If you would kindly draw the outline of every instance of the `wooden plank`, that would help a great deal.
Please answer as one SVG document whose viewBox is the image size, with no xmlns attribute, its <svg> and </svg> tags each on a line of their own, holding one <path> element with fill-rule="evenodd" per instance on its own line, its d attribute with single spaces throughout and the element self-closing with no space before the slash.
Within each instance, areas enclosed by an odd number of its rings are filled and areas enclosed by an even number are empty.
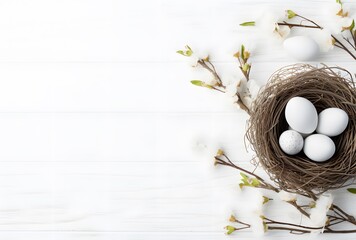
<svg viewBox="0 0 356 240">
<path fill-rule="evenodd" d="M 3 36 L 0 40 L 0 61 L 41 62 L 81 62 L 142 61 L 146 62 L 174 60 L 174 50 L 190 43 L 195 47 L 205 50 L 213 50 L 215 54 L 220 55 L 219 59 L 226 60 L 230 59 L 231 51 L 235 51 L 239 41 L 257 34 L 246 29 L 237 28 L 240 22 L 257 18 L 261 9 L 267 7 L 283 14 L 284 10 L 290 8 L 312 18 L 327 21 L 327 17 L 323 17 L 323 9 L 328 4 L 323 1 L 291 1 L 287 2 L 282 0 L 268 1 L 237 1 L 225 0 L 221 1 L 211 0 L 207 1 L 201 0 L 194 1 L 162 2 L 157 0 L 145 1 L 136 0 L 127 2 L 111 0 L 96 1 L 77 0 L 51 1 L 37 0 L 29 2 L 24 0 L 17 1 L 3 1 L 0 13 L 0 31 Z M 282 53 L 281 47 L 272 47 L 263 43 L 266 39 L 262 36 L 253 39 L 263 47 L 258 50 L 258 55 L 262 55 L 276 61 L 292 61 Z M 344 54 L 337 52 L 328 58 L 338 62 L 351 61 Z M 345 1 L 346 5 L 352 1 Z M 325 61 L 322 57 L 319 61 Z"/>
<path fill-rule="evenodd" d="M 180 63 L 86 63 L 0 63 L 0 112 L 47 112 L 51 113 L 62 112 L 162 112 L 168 112 L 172 113 L 181 112 L 203 113 L 208 112 L 240 113 L 244 117 L 242 112 L 236 106 L 232 97 L 219 92 L 194 86 L 190 83 L 191 79 L 211 80 L 211 76 L 200 69 L 191 68 L 184 61 Z M 252 78 L 264 83 L 274 71 L 281 67 L 291 64 L 291 62 L 254 63 L 251 73 Z M 217 69 L 225 83 L 235 84 L 242 78 L 235 62 L 216 64 Z M 350 70 L 354 68 L 354 63 L 341 64 L 336 62 L 325 62 L 331 65 L 339 65 Z"/>
<path fill-rule="evenodd" d="M 0 161 L 15 162 L 46 162 L 50 161 L 65 162 L 118 162 L 175 162 L 202 162 L 212 159 L 218 148 L 223 148 L 239 161 L 249 161 L 252 157 L 252 153 L 247 153 L 243 142 L 245 130 L 245 119 L 239 114 L 215 114 L 211 113 L 189 114 L 123 113 L 1 113 L 0 118 Z"/>
<path fill-rule="evenodd" d="M 0 164 L 0 231 L 96 231 L 103 232 L 120 231 L 127 232 L 191 232 L 195 233 L 204 232 L 222 232 L 229 216 L 233 212 L 246 221 L 251 221 L 250 217 L 260 212 L 255 212 L 261 202 L 260 197 L 253 189 L 245 189 L 241 192 L 238 187 L 239 177 L 236 171 L 224 168 L 208 169 L 200 163 L 139 162 L 125 163 L 116 162 L 90 163 L 37 162 L 19 163 L 4 162 Z M 272 218 L 299 223 L 300 219 L 300 214 L 286 203 L 282 202 L 274 195 L 265 191 L 265 195 L 274 199 L 262 210 Z M 336 202 L 342 202 L 344 207 L 354 214 L 356 210 L 352 208 L 353 200 L 349 193 L 341 190 L 337 195 Z M 241 163 L 242 167 L 252 169 L 248 163 Z"/>
</svg>

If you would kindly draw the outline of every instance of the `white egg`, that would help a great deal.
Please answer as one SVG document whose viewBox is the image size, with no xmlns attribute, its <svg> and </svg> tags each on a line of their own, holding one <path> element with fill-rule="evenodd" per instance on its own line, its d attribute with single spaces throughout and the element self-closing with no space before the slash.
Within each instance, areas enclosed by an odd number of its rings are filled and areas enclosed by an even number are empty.
<svg viewBox="0 0 356 240">
<path fill-rule="evenodd" d="M 279 144 L 283 152 L 287 153 L 285 154 L 293 155 L 297 154 L 303 149 L 303 145 L 304 141 L 302 136 L 296 131 L 292 130 L 286 130 L 288 131 L 284 131 L 280 136 L 279 140 Z"/>
<path fill-rule="evenodd" d="M 335 151 L 335 145 L 331 138 L 325 135 L 321 134 L 314 134 L 307 137 L 304 141 L 304 146 L 303 150 L 306 156 L 310 159 L 317 162 L 323 162 L 328 160 L 334 155 Z"/>
<path fill-rule="evenodd" d="M 311 60 L 315 58 L 319 52 L 319 47 L 317 43 L 312 39 L 310 37 L 304 36 L 294 36 L 296 37 L 291 37 L 284 40 L 283 45 L 284 48 L 287 52 L 289 54 L 294 58 L 300 61 L 306 61 Z"/>
<path fill-rule="evenodd" d="M 285 113 L 286 120 L 291 128 L 303 134 L 309 134 L 314 132 L 317 127 L 318 121 L 318 115 L 316 109 L 312 103 L 308 99 L 301 97 L 292 97 L 288 102 L 286 106 Z"/>
<path fill-rule="evenodd" d="M 346 128 L 348 124 L 349 118 L 347 114 L 344 110 L 337 108 L 328 108 L 319 113 L 318 120 L 318 125 L 316 131 L 318 133 L 326 135 L 332 137 L 336 136 L 342 133 Z"/>
</svg>

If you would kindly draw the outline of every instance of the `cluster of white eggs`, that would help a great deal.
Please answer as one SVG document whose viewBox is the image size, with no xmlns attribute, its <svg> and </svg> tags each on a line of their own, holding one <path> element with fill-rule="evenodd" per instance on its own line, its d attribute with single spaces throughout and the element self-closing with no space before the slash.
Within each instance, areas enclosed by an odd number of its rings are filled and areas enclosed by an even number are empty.
<svg viewBox="0 0 356 240">
<path fill-rule="evenodd" d="M 285 109 L 285 116 L 286 120 L 289 125 L 289 130 L 284 131 L 279 138 L 279 144 L 284 153 L 291 155 L 295 155 L 303 150 L 304 153 L 311 161 L 322 162 L 329 160 L 334 155 L 336 148 L 334 143 L 331 138 L 340 135 L 346 128 L 348 124 L 349 118 L 347 114 L 344 110 L 337 108 L 329 108 L 325 109 L 318 114 L 316 108 L 308 99 L 301 97 L 293 97 L 288 102 Z"/>
</svg>

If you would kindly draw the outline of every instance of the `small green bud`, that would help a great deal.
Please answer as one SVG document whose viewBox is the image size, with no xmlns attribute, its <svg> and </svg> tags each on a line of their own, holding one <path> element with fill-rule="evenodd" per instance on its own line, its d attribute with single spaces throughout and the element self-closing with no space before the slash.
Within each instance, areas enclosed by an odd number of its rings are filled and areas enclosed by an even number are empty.
<svg viewBox="0 0 356 240">
<path fill-rule="evenodd" d="M 226 234 L 229 235 L 235 231 L 236 231 L 236 228 L 232 226 L 229 225 L 224 228 L 227 230 Z"/>
<path fill-rule="evenodd" d="M 233 55 L 233 57 L 238 58 L 240 57 L 240 52 L 239 51 L 237 52 Z"/>
<path fill-rule="evenodd" d="M 191 80 L 191 83 L 196 86 L 210 88 L 208 89 L 212 89 L 214 88 L 213 86 L 206 83 L 202 81 L 198 80 Z"/>
<path fill-rule="evenodd" d="M 240 49 L 241 54 L 241 58 L 244 59 L 244 55 L 245 49 L 244 45 L 241 45 L 241 51 Z"/>
<path fill-rule="evenodd" d="M 235 216 L 233 215 L 231 215 L 229 219 L 230 222 L 236 222 L 237 221 Z"/>
<path fill-rule="evenodd" d="M 242 70 L 245 72 L 247 72 L 249 70 L 250 66 L 248 63 L 246 63 L 242 66 Z"/>
<path fill-rule="evenodd" d="M 224 151 L 222 149 L 218 149 L 218 150 L 216 154 L 217 157 L 224 155 Z"/>
<path fill-rule="evenodd" d="M 294 11 L 290 10 L 286 10 L 286 14 L 288 18 L 289 19 L 290 19 L 296 16 L 297 15 Z"/>
<path fill-rule="evenodd" d="M 268 230 L 268 226 L 266 222 L 263 222 L 264 232 L 267 232 Z"/>
<path fill-rule="evenodd" d="M 193 54 L 193 52 L 191 48 L 187 45 L 185 47 L 186 50 L 179 50 L 175 52 L 177 53 L 184 56 L 189 57 Z"/>
<path fill-rule="evenodd" d="M 346 27 L 344 27 L 343 26 L 342 31 L 346 30 L 350 30 L 352 33 L 355 26 L 355 24 L 354 20 L 353 20 L 350 26 Z"/>
<path fill-rule="evenodd" d="M 264 196 L 263 197 L 263 204 L 267 204 L 265 203 L 269 202 L 270 199 L 268 197 Z"/>
</svg>

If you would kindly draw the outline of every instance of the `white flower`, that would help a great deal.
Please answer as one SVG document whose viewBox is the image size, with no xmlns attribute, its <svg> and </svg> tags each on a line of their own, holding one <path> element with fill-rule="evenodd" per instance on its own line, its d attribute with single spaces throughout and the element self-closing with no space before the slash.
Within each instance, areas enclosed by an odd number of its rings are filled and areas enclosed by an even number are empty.
<svg viewBox="0 0 356 240">
<path fill-rule="evenodd" d="M 343 5 L 336 3 L 332 3 L 334 4 L 330 4 L 327 10 L 327 21 L 325 27 L 333 34 L 339 34 L 342 32 L 343 28 L 348 27 L 350 26 L 352 22 L 352 18 L 349 17 L 349 9 L 348 9 Z"/>
<path fill-rule="evenodd" d="M 295 201 L 297 199 L 297 195 L 294 193 L 292 193 L 282 190 L 279 192 L 278 193 L 279 198 L 283 201 L 289 202 L 291 201 Z"/>
<path fill-rule="evenodd" d="M 254 215 L 250 217 L 250 221 L 251 229 L 253 232 L 255 236 L 262 236 L 265 232 L 263 221 L 263 220 L 260 215 Z"/>
<path fill-rule="evenodd" d="M 328 51 L 333 49 L 334 48 L 334 44 L 333 39 L 331 36 L 331 32 L 327 29 L 323 29 L 319 31 L 316 31 L 315 38 L 315 39 L 319 46 L 321 52 L 328 52 Z"/>
<path fill-rule="evenodd" d="M 226 95 L 228 95 L 229 97 L 233 97 L 236 95 L 237 89 L 237 85 L 235 83 L 231 83 L 226 85 L 226 90 L 225 88 Z"/>
<path fill-rule="evenodd" d="M 250 79 L 247 83 L 247 87 L 248 89 L 252 99 L 256 99 L 257 96 L 260 90 L 261 86 L 256 80 L 252 79 Z"/>
<path fill-rule="evenodd" d="M 276 14 L 271 11 L 267 11 L 269 12 L 264 12 L 261 17 L 256 20 L 256 27 L 260 29 L 262 33 L 268 36 L 272 36 L 273 37 L 281 40 L 288 36 L 290 32 L 290 28 L 287 26 L 279 26 L 278 23 L 280 19 L 277 14 Z"/>
<path fill-rule="evenodd" d="M 329 210 L 332 204 L 333 200 L 333 196 L 329 193 L 324 193 L 324 194 L 320 196 L 316 203 L 315 207 L 311 209 L 310 214 L 310 218 L 313 224 L 314 224 L 319 227 L 321 227 L 325 226 L 327 219 L 327 213 Z"/>
</svg>

